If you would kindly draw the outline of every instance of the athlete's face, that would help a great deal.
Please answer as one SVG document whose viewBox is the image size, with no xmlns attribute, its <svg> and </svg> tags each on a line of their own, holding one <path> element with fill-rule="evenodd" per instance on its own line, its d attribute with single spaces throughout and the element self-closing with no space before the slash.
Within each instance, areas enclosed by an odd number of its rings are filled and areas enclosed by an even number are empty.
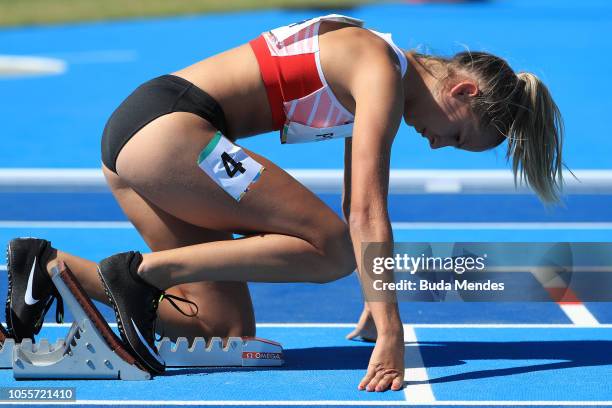
<svg viewBox="0 0 612 408">
<path fill-rule="evenodd" d="M 448 83 L 435 86 L 433 90 L 428 88 L 420 95 L 405 100 L 404 113 L 405 122 L 428 140 L 431 148 L 436 149 L 449 146 L 470 151 L 484 151 L 499 144 L 499 138 L 491 132 L 484 131 L 479 129 L 478 122 L 470 106 L 470 98 L 477 96 L 479 91 L 475 81 L 465 79 L 458 81 L 448 81 Z"/>
</svg>

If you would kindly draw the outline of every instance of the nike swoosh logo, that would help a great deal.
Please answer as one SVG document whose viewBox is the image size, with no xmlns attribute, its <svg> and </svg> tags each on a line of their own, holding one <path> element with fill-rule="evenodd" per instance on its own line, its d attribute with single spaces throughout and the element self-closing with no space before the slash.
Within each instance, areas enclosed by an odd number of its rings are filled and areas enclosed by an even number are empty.
<svg viewBox="0 0 612 408">
<path fill-rule="evenodd" d="M 36 262 L 36 258 L 35 256 L 29 276 L 25 296 L 25 302 L 26 304 L 31 306 L 37 303 L 39 300 L 34 298 L 32 295 L 33 295 L 32 291 L 33 281 L 35 270 Z"/>
<path fill-rule="evenodd" d="M 157 350 L 153 350 L 149 345 L 142 335 L 138 327 L 133 320 L 134 319 L 130 319 L 133 326 L 141 342 L 144 344 L 148 351 L 160 364 L 165 365 L 165 362 L 158 353 Z"/>
</svg>

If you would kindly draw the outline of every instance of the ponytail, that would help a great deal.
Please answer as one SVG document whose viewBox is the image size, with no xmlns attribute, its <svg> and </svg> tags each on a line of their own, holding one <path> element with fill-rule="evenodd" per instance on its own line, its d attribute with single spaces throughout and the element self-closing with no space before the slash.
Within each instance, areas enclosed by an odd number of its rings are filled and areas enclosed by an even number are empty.
<svg viewBox="0 0 612 408">
<path fill-rule="evenodd" d="M 536 75 L 526 72 L 518 73 L 519 87 L 515 100 L 516 112 L 508 133 L 508 141 L 507 160 L 511 160 L 515 183 L 524 181 L 533 188 L 542 201 L 550 204 L 558 201 L 563 182 L 562 169 L 562 147 L 564 135 L 563 123 L 561 114 L 548 89 Z"/>
</svg>

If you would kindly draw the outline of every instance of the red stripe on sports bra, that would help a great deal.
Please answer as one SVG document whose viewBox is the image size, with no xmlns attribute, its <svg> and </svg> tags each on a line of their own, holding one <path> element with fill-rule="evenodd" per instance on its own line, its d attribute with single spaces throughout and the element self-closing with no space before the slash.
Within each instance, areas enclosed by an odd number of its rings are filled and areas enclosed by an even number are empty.
<svg viewBox="0 0 612 408">
<path fill-rule="evenodd" d="M 275 129 L 280 129 L 285 121 L 285 115 L 283 110 L 281 90 L 279 81 L 275 78 L 277 77 L 274 65 L 270 60 L 272 58 L 270 54 L 265 40 L 262 35 L 249 42 L 253 50 L 259 65 L 261 75 L 266 91 L 270 108 Z"/>
<path fill-rule="evenodd" d="M 314 53 L 309 53 L 286 56 L 271 56 L 268 46 L 262 35 L 249 42 L 256 56 L 266 91 L 271 111 L 275 129 L 281 129 L 286 120 L 283 104 L 284 101 L 290 101 L 311 94 L 323 86 L 317 68 Z"/>
</svg>

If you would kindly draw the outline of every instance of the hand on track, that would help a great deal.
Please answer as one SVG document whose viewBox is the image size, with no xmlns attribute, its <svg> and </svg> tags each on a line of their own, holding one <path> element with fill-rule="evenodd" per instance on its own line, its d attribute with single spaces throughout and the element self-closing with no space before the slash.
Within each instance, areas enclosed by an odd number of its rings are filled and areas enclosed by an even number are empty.
<svg viewBox="0 0 612 408">
<path fill-rule="evenodd" d="M 380 392 L 390 389 L 395 391 L 403 389 L 404 375 L 404 347 L 403 334 L 389 336 L 380 336 L 377 341 L 371 356 L 366 375 L 361 381 L 358 387 L 359 390 L 374 391 Z"/>
</svg>

